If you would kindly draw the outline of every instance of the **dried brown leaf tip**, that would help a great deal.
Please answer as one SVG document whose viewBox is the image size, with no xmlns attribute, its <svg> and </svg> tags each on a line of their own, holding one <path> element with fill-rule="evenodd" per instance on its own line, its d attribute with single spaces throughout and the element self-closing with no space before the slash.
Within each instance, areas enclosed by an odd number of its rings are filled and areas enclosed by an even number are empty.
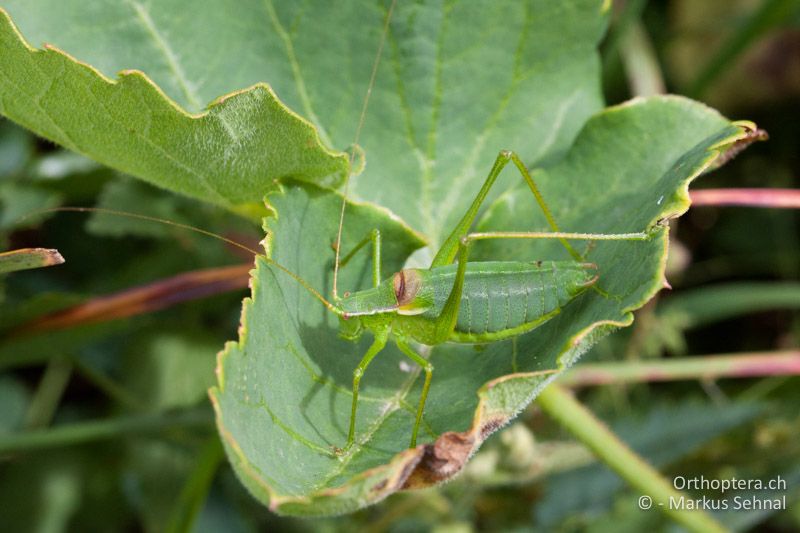
<svg viewBox="0 0 800 533">
<path fill-rule="evenodd" d="M 475 435 L 471 432 L 458 433 L 454 432 L 448 432 L 441 435 L 435 442 L 425 445 L 422 459 L 406 481 L 403 489 L 424 488 L 438 483 L 451 477 L 459 471 L 464 465 L 477 445 Z"/>
<path fill-rule="evenodd" d="M 749 146 L 755 142 L 768 140 L 769 136 L 767 131 L 756 127 L 750 128 L 745 126 L 747 130 L 743 136 L 732 143 L 726 148 L 714 162 L 711 166 L 710 170 L 716 169 L 724 165 L 733 159 Z"/>
<path fill-rule="evenodd" d="M 403 454 L 407 455 L 402 468 L 398 470 L 390 477 L 383 479 L 377 483 L 370 489 L 373 494 L 378 494 L 387 495 L 406 488 L 407 481 L 421 461 L 425 453 L 417 448 L 408 450 Z"/>
</svg>

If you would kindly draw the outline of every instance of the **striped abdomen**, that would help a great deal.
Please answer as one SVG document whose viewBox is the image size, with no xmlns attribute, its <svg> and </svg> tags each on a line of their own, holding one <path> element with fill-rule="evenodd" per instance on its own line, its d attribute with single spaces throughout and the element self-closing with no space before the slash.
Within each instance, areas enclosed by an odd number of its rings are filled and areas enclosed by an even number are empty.
<svg viewBox="0 0 800 533">
<path fill-rule="evenodd" d="M 546 261 L 531 263 L 509 262 L 484 262 L 468 263 L 456 326 L 449 339 L 458 342 L 487 342 L 517 335 L 534 328 L 558 313 L 562 307 L 594 283 L 596 266 L 586 263 Z M 433 287 L 434 306 L 422 316 L 431 319 L 440 313 L 450 293 L 454 282 L 457 265 L 430 269 L 430 277 L 425 281 Z"/>
</svg>

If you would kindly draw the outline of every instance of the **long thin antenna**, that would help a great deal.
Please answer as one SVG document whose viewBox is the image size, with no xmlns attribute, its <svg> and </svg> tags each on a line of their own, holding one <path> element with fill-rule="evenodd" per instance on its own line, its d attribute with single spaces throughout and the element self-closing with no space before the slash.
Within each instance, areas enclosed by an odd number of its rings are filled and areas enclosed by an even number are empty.
<svg viewBox="0 0 800 533">
<path fill-rule="evenodd" d="M 351 173 L 355 160 L 356 149 L 365 119 L 370 97 L 373 89 L 383 49 L 388 33 L 391 17 L 397 0 L 392 0 L 386 15 L 379 45 L 373 64 L 372 70 L 368 86 L 362 107 L 350 155 L 349 170 L 345 179 L 342 203 L 340 214 L 335 250 L 335 258 L 333 282 L 333 296 L 334 300 L 338 300 L 338 276 L 342 231 L 348 193 L 349 184 Z"/>
<path fill-rule="evenodd" d="M 95 212 L 141 220 L 168 225 L 200 234 L 223 242 L 258 256 L 260 255 L 262 260 L 274 266 L 288 275 L 300 284 L 313 296 L 323 303 L 326 307 L 337 315 L 341 315 L 342 311 L 329 301 L 323 297 L 321 293 L 312 287 L 309 283 L 286 267 L 266 256 L 261 252 L 236 241 L 210 231 L 193 226 L 151 216 L 104 208 L 92 207 L 78 207 L 67 206 L 37 210 L 29 213 L 18 219 L 21 221 L 42 214 L 57 212 L 79 212 L 84 213 Z"/>
<path fill-rule="evenodd" d="M 241 243 L 209 231 L 189 225 L 155 217 L 146 215 L 104 208 L 94 207 L 81 207 L 65 206 L 38 210 L 28 213 L 19 219 L 21 221 L 42 214 L 58 212 L 72 212 L 89 213 L 94 212 L 154 222 L 176 227 L 214 238 L 248 252 L 258 256 L 259 252 Z"/>
</svg>

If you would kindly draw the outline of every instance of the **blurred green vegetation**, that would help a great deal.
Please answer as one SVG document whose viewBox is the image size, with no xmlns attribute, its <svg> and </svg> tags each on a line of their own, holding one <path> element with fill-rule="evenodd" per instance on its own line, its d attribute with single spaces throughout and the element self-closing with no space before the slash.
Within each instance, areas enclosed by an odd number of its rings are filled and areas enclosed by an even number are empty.
<svg viewBox="0 0 800 533">
<path fill-rule="evenodd" d="M 20 218 L 33 211 L 60 205 L 83 205 L 132 210 L 214 231 L 254 246 L 261 237 L 249 222 L 135 181 L 41 141 L 5 120 L 0 123 L 0 243 L 3 249 L 38 246 L 58 249 L 68 261 L 58 267 L 14 273 L 0 281 L 0 404 L 0 520 L 7 531 L 180 530 L 190 524 L 197 531 L 484 531 L 508 530 L 613 531 L 669 527 L 663 515 L 638 509 L 638 495 L 533 406 L 510 427 L 494 435 L 457 480 L 437 489 L 405 493 L 349 516 L 319 520 L 281 519 L 259 505 L 246 492 L 223 459 L 205 390 L 213 380 L 214 355 L 226 340 L 235 338 L 244 288 L 122 320 L 22 336 L 12 333 L 22 323 L 72 304 L 189 271 L 248 261 L 227 245 L 177 228 L 95 214 L 50 213 Z M 605 95 L 610 105 L 645 91 L 663 90 L 699 98 L 729 117 L 751 119 L 770 133 L 770 141 L 756 144 L 721 169 L 698 180 L 696 187 L 800 187 L 800 8 L 797 2 L 776 0 L 630 1 L 622 5 L 603 46 Z M 697 207 L 674 225 L 669 280 L 673 287 L 640 312 L 634 326 L 601 341 L 584 361 L 629 361 L 723 353 L 796 349 L 800 343 L 800 303 L 789 298 L 800 286 L 800 230 L 797 211 L 732 207 Z M 584 389 L 579 398 L 667 476 L 768 479 L 780 475 L 787 483 L 787 512 L 719 512 L 717 517 L 734 530 L 797 531 L 800 527 L 800 422 L 798 377 L 766 377 L 600 386 Z M 12 433 L 55 427 L 72 427 L 72 433 L 45 432 L 37 443 L 13 443 Z"/>
</svg>

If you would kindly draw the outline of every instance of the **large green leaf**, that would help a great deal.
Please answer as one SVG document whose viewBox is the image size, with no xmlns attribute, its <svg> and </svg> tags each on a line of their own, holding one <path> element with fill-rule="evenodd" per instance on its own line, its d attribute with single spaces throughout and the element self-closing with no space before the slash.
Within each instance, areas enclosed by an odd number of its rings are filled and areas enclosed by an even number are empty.
<svg viewBox="0 0 800 533">
<path fill-rule="evenodd" d="M 48 42 L 87 64 L 80 64 L 52 46 L 43 51 L 30 50 L 0 13 L 0 111 L 41 135 L 111 166 L 168 188 L 225 205 L 260 201 L 275 179 L 288 176 L 330 184 L 346 169 L 347 159 L 324 149 L 307 123 L 288 111 L 263 84 L 223 98 L 218 97 L 266 81 L 283 102 L 315 125 L 324 144 L 341 151 L 352 145 L 389 1 L 285 2 L 254 0 L 197 1 L 188 12 L 184 1 L 170 0 L 152 3 L 138 1 L 10 0 L 3 4 L 30 43 Z M 599 62 L 594 49 L 605 28 L 607 7 L 599 0 L 424 3 L 397 2 L 360 141 L 367 155 L 367 171 L 353 183 L 355 196 L 387 206 L 437 243 L 483 177 L 487 162 L 502 148 L 518 150 L 530 164 L 564 151 L 588 116 L 603 105 L 599 89 Z M 118 82 L 108 80 L 121 71 Z"/>
<path fill-rule="evenodd" d="M 420 394 L 419 368 L 406 364 L 394 346 L 375 359 L 363 381 L 357 424 L 357 444 L 340 458 L 333 455 L 333 448 L 344 444 L 349 417 L 351 376 L 370 339 L 354 344 L 337 338 L 337 318 L 286 275 L 259 261 L 251 299 L 245 306 L 241 339 L 222 354 L 219 365 L 219 389 L 214 393 L 220 428 L 238 473 L 253 493 L 277 512 L 295 514 L 328 514 L 348 511 L 377 500 L 398 489 L 425 486 L 453 476 L 485 438 L 526 405 L 549 378 L 538 371 L 566 368 L 600 336 L 632 321 L 631 311 L 641 306 L 664 285 L 667 230 L 659 221 L 681 214 L 688 206 L 687 186 L 726 146 L 747 133 L 709 108 L 675 97 L 637 101 L 601 112 L 589 121 L 564 159 L 538 174 L 545 195 L 566 230 L 614 233 L 649 229 L 653 236 L 649 242 L 599 242 L 588 250 L 586 258 L 598 264 L 602 289 L 611 295 L 605 297 L 590 291 L 569 304 L 558 317 L 520 338 L 479 348 L 446 344 L 432 348 L 430 359 L 436 367 L 419 440 L 424 444 L 412 450 L 405 449 L 413 423 L 413 408 Z M 336 198 L 295 188 L 270 199 L 279 216 L 268 224 L 272 257 L 328 294 L 331 284 L 332 243 L 337 235 Z M 527 189 L 502 195 L 481 225 L 485 228 L 537 228 Z M 566 256 L 555 244 L 526 245 L 514 240 L 513 246 L 496 245 L 477 250 L 478 256 L 525 260 Z M 345 250 L 372 228 L 380 222 L 363 210 L 348 210 Z M 369 286 L 368 254 L 362 253 L 361 262 L 350 266 L 342 285 L 350 290 Z M 391 272 L 399 267 L 411 245 L 384 237 L 395 248 L 387 253 L 383 267 Z"/>
<path fill-rule="evenodd" d="M 347 156 L 324 148 L 313 126 L 283 105 L 268 86 L 261 83 L 231 94 L 245 85 L 234 84 L 227 89 L 227 95 L 199 96 L 192 87 L 201 80 L 185 78 L 176 56 L 191 57 L 192 49 L 176 50 L 153 26 L 146 7 L 135 2 L 108 2 L 92 4 L 96 12 L 88 20 L 84 2 L 70 6 L 70 2 L 26 1 L 5 6 L 13 13 L 30 22 L 26 15 L 43 24 L 28 39 L 48 39 L 58 43 L 64 32 L 83 44 L 73 48 L 80 59 L 87 48 L 112 59 L 112 73 L 122 69 L 116 82 L 52 45 L 38 51 L 30 47 L 17 31 L 5 11 L 0 11 L 0 112 L 42 136 L 103 163 L 172 190 L 228 207 L 260 201 L 275 179 L 287 176 L 335 185 L 348 168 Z M 148 72 L 165 62 L 169 65 L 172 84 L 181 84 L 195 114 L 190 114 L 165 95 L 142 71 L 132 69 L 140 65 Z M 126 62 L 128 53 L 141 53 L 144 48 L 152 54 L 143 53 L 143 61 Z M 202 76 L 226 78 L 225 73 L 205 71 Z M 58 30 L 50 33 L 46 23 L 58 23 Z M 206 112 L 201 107 L 217 96 Z M 109 24 L 96 26 L 101 18 Z"/>
</svg>

